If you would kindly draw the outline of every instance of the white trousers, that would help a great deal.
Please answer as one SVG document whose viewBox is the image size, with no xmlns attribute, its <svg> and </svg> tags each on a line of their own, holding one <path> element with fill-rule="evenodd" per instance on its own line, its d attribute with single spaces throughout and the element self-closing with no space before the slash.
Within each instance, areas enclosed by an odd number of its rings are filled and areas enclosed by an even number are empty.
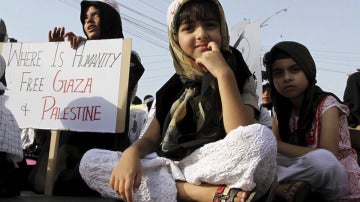
<svg viewBox="0 0 360 202">
<path fill-rule="evenodd" d="M 311 191 L 317 193 L 322 196 L 325 200 L 333 200 L 338 199 L 345 195 L 349 194 L 350 190 L 348 181 L 347 177 L 347 173 L 344 167 L 330 151 L 323 149 L 318 149 L 308 153 L 302 157 L 292 158 L 279 154 L 277 157 L 277 173 L 279 182 L 294 181 L 304 181 L 310 184 L 312 189 Z"/>
<path fill-rule="evenodd" d="M 206 145 L 196 150 L 189 156 L 180 161 L 172 161 L 166 158 L 158 157 L 154 153 L 141 160 L 142 166 L 142 180 L 139 190 L 133 196 L 135 201 L 162 201 L 167 202 L 176 201 L 177 192 L 175 182 L 175 180 L 186 181 L 195 184 L 205 183 L 214 184 L 225 184 L 230 187 L 240 188 L 245 191 L 255 190 L 257 198 L 266 193 L 273 181 L 276 170 L 276 141 L 271 131 L 266 127 L 259 124 L 255 124 L 245 127 L 239 127 L 231 132 L 223 139 Z M 87 152 L 83 157 L 80 164 L 80 173 L 87 184 L 93 189 L 102 194 L 102 196 L 112 198 L 120 198 L 116 192 L 112 190 L 109 184 L 109 180 L 112 170 L 121 157 L 121 152 L 117 152 L 93 149 Z"/>
</svg>

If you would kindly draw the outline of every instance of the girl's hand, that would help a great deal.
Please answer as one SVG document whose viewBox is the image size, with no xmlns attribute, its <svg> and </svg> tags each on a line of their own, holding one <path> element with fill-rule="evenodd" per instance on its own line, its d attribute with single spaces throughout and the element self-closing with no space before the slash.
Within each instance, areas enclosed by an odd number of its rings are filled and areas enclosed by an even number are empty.
<svg viewBox="0 0 360 202">
<path fill-rule="evenodd" d="M 55 27 L 52 32 L 50 29 L 48 37 L 49 38 L 49 42 L 63 42 L 67 37 L 67 39 L 70 43 L 71 48 L 76 49 L 79 43 L 86 40 L 85 38 L 78 36 L 76 36 L 73 32 L 69 32 L 65 34 L 65 28 L 63 27 Z"/>
<path fill-rule="evenodd" d="M 219 47 L 218 46 L 215 42 L 209 42 L 208 47 L 209 51 L 203 52 L 201 56 L 195 59 L 195 61 L 199 66 L 203 68 L 204 71 L 209 71 L 215 78 L 219 78 L 219 76 L 225 73 L 230 70 L 230 69 L 221 52 Z"/>
<path fill-rule="evenodd" d="M 110 179 L 110 186 L 123 198 L 128 202 L 132 202 L 132 193 L 137 191 L 140 185 L 141 181 L 141 177 L 142 175 L 140 158 L 135 153 L 128 149 L 128 150 L 124 151 L 120 160 L 114 168 L 111 174 Z"/>
<path fill-rule="evenodd" d="M 51 42 L 57 42 L 61 41 L 60 42 L 64 41 L 65 36 L 64 38 L 65 28 L 63 27 L 54 27 L 53 31 L 50 30 L 49 33 L 48 38 L 50 43 Z"/>
<path fill-rule="evenodd" d="M 68 38 L 66 39 L 70 42 L 71 48 L 76 49 L 80 42 L 87 40 L 86 39 L 80 36 L 76 36 L 73 32 L 69 32 L 67 33 L 63 36 Z"/>
</svg>

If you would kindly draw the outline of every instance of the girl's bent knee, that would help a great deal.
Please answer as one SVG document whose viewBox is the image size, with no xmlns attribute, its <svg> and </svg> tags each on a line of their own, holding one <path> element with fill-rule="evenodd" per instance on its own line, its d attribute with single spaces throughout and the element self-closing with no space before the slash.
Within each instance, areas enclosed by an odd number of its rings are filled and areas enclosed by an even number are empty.
<svg viewBox="0 0 360 202">
<path fill-rule="evenodd" d="M 92 157 L 92 155 L 93 157 L 95 153 L 98 153 L 99 149 L 91 149 L 87 151 L 86 151 L 82 158 L 83 159 L 87 159 Z"/>
<path fill-rule="evenodd" d="M 336 168 L 340 166 L 342 167 L 341 163 L 338 160 L 331 152 L 325 149 L 317 149 L 317 150 L 310 152 L 307 154 L 306 154 L 304 159 L 307 164 L 326 169 L 330 169 Z"/>
<path fill-rule="evenodd" d="M 342 164 L 339 161 L 331 152 L 325 149 L 318 149 L 316 150 L 311 152 L 305 155 L 307 157 L 305 158 L 304 159 L 304 163 L 313 168 L 314 172 L 321 173 L 321 178 L 333 178 L 333 176 L 339 176 L 347 178 L 346 177 L 346 171 Z"/>
</svg>

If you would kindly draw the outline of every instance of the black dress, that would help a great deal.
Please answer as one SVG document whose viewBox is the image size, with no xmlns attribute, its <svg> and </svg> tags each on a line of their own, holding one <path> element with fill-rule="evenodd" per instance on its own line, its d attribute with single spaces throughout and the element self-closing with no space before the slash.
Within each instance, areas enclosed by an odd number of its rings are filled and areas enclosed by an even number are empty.
<svg viewBox="0 0 360 202">
<path fill-rule="evenodd" d="M 206 120 L 201 128 L 197 130 L 197 117 L 198 113 L 197 104 L 192 104 L 188 103 L 186 107 L 186 114 L 181 121 L 177 123 L 178 136 L 170 138 L 177 141 L 171 143 L 171 148 L 167 148 L 165 154 L 159 146 L 157 154 L 174 160 L 180 160 L 197 148 L 207 143 L 215 141 L 225 137 L 225 129 L 224 131 L 222 120 L 217 117 L 218 112 L 221 111 L 221 103 L 219 95 L 211 90 L 204 90 L 211 88 L 207 88 L 208 81 L 214 78 L 207 72 L 200 81 L 181 79 L 179 75 L 175 74 L 156 92 L 156 119 L 159 121 L 162 141 L 163 140 L 168 126 L 167 124 L 171 118 L 169 112 L 172 105 L 183 93 L 186 87 L 190 87 L 198 89 L 194 99 L 204 100 L 205 105 L 211 105 L 210 109 L 203 108 L 203 113 L 206 114 Z M 241 54 L 237 49 L 231 48 L 231 52 L 227 52 L 223 51 L 222 53 L 227 62 L 234 73 L 240 93 L 241 94 L 246 80 L 252 75 L 247 66 Z"/>
</svg>

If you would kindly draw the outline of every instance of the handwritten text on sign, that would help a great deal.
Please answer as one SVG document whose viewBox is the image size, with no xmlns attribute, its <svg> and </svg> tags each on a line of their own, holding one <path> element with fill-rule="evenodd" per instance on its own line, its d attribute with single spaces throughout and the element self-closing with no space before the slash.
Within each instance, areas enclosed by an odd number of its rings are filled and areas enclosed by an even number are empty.
<svg viewBox="0 0 360 202">
<path fill-rule="evenodd" d="M 130 39 L 116 39 L 112 40 L 98 40 L 88 41 L 75 49 L 70 48 L 69 42 L 37 43 L 3 43 L 1 53 L 7 63 L 6 76 L 8 89 L 5 94 L 9 96 L 7 106 L 14 114 L 21 128 L 60 129 L 82 131 L 105 132 L 120 132 L 124 126 L 119 127 L 119 123 L 123 124 L 125 115 L 131 43 Z"/>
</svg>

